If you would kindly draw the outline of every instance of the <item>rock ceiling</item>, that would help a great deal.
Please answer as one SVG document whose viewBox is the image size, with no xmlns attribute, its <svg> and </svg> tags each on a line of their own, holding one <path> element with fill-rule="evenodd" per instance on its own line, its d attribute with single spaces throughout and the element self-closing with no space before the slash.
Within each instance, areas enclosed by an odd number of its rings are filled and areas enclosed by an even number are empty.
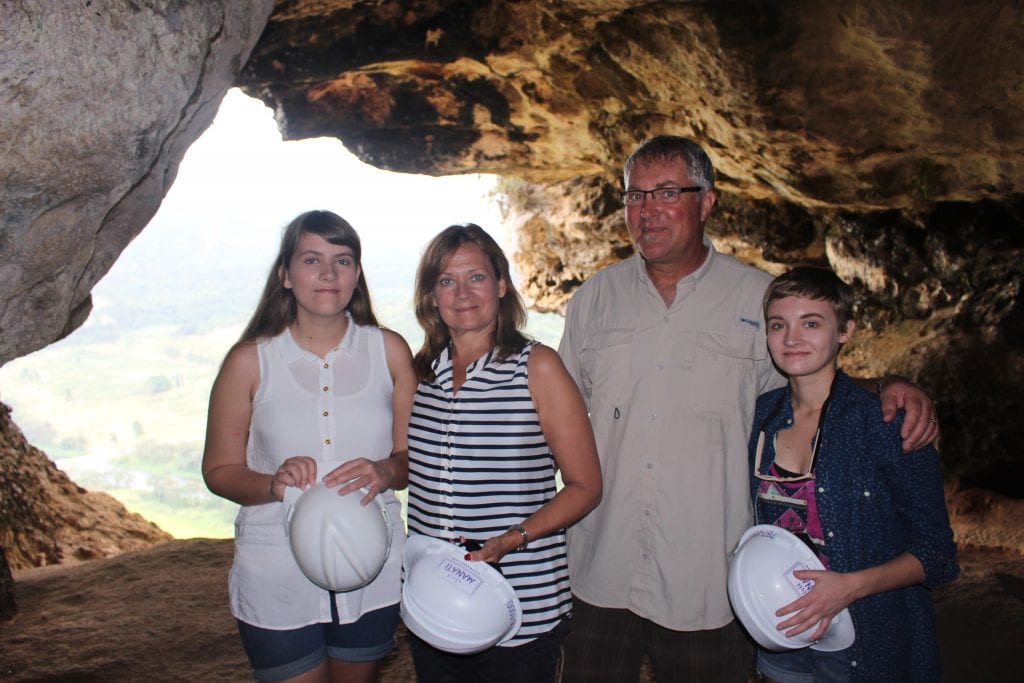
<svg viewBox="0 0 1024 683">
<path fill-rule="evenodd" d="M 528 293 L 544 309 L 558 309 L 581 278 L 629 249 L 614 196 L 622 160 L 640 139 L 663 130 L 694 137 L 710 149 L 726 196 L 718 233 L 734 233 L 750 259 L 778 263 L 823 256 L 838 216 L 898 211 L 909 239 L 922 241 L 931 212 L 941 203 L 1011 197 L 1021 181 L 1024 123 L 1007 104 L 1021 89 L 1024 39 L 1019 10 L 1004 2 L 964 9 L 957 3 L 906 2 L 806 3 L 759 2 L 279 2 L 239 81 L 245 90 L 275 107 L 284 137 L 336 136 L 366 162 L 392 170 L 438 174 L 483 171 L 514 177 L 510 194 L 528 248 L 521 257 L 529 274 Z M 886 268 L 890 245 L 847 244 L 836 260 L 848 260 L 847 274 L 886 296 L 901 288 L 902 263 Z M 936 291 L 944 286 L 919 274 L 909 287 Z M 884 262 L 852 265 L 863 257 Z"/>
<path fill-rule="evenodd" d="M 86 2 L 46 8 L 26 0 L 0 7 L 0 205 L 0 363 L 42 347 L 75 329 L 89 315 L 89 291 L 160 205 L 184 152 L 211 120 L 226 89 L 234 83 L 273 106 L 286 139 L 333 135 L 368 163 L 393 170 L 435 174 L 487 172 L 503 175 L 509 223 L 518 229 L 526 295 L 542 310 L 560 310 L 575 287 L 596 269 L 632 252 L 616 200 L 621 161 L 640 139 L 664 131 L 691 136 L 707 147 L 718 170 L 722 201 L 709 227 L 718 246 L 774 272 L 796 262 L 827 262 L 858 287 L 870 333 L 847 353 L 847 363 L 863 372 L 904 371 L 936 394 L 945 426 L 944 455 L 960 463 L 1019 463 L 1020 422 L 1013 413 L 1024 384 L 1022 292 L 1024 136 L 1024 10 L 1014 1 L 919 0 L 656 2 L 606 0 L 292 1 L 146 2 L 100 12 Z"/>
</svg>

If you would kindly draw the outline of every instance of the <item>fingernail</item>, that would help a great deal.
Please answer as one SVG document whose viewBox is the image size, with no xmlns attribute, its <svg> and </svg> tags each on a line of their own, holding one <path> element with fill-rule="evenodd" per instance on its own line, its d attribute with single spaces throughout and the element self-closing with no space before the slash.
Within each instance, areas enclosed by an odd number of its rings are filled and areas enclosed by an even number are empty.
<svg viewBox="0 0 1024 683">
<path fill-rule="evenodd" d="M 467 553 L 464 557 L 465 560 L 470 561 L 471 559 L 471 554 L 469 553 Z"/>
</svg>

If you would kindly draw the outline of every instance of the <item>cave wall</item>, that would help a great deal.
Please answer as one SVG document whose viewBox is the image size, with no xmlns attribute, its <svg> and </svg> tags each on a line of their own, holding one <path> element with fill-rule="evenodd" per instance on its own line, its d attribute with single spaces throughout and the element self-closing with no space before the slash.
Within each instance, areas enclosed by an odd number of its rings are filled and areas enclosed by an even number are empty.
<svg viewBox="0 0 1024 683">
<path fill-rule="evenodd" d="M 77 485 L 41 451 L 29 444 L 11 417 L 10 409 L 0 403 L 0 567 L 0 595 L 3 595 L 3 574 L 9 566 L 17 569 L 58 564 L 72 564 L 145 548 L 172 538 L 169 534 L 136 513 L 128 512 L 121 503 L 106 493 L 88 491 Z"/>
<path fill-rule="evenodd" d="M 86 321 L 91 309 L 90 290 L 153 216 L 174 179 L 183 154 L 212 121 L 223 97 L 256 41 L 272 7 L 272 0 L 244 0 L 112 2 L 24 0 L 0 3 L 0 319 L 0 365 L 62 338 Z"/>
<path fill-rule="evenodd" d="M 199 3 L 159 0 L 117 3 L 17 1 L 0 4 L 0 364 L 56 341 L 80 326 L 91 310 L 90 290 L 156 211 L 185 151 L 210 123 L 226 90 L 235 84 L 272 106 L 285 139 L 334 135 L 363 160 L 389 170 L 434 174 L 501 173 L 508 224 L 518 231 L 525 295 L 540 310 L 559 311 L 577 286 L 597 269 L 633 253 L 617 203 L 621 162 L 638 141 L 662 131 L 691 136 L 705 146 L 717 167 L 721 202 L 708 227 L 719 248 L 775 273 L 795 263 L 828 263 L 857 287 L 864 330 L 845 353 L 844 364 L 855 373 L 904 372 L 929 389 L 938 402 L 947 472 L 967 483 L 1019 487 L 1024 427 L 1012 412 L 1024 401 L 1022 293 L 1024 134 L 1024 8 L 1009 0 L 800 1 L 434 0 L 222 0 Z"/>
</svg>

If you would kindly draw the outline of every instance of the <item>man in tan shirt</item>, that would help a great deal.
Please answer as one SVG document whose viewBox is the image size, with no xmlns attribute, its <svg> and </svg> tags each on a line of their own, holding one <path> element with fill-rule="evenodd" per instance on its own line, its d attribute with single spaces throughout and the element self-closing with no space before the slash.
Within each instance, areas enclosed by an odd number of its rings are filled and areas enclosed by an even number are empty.
<svg viewBox="0 0 1024 683">
<path fill-rule="evenodd" d="M 712 163 L 698 145 L 681 137 L 659 136 L 642 144 L 625 162 L 625 221 L 639 253 L 592 276 L 569 302 L 560 353 L 587 401 L 603 471 L 604 495 L 601 505 L 569 531 L 569 555 L 574 604 L 572 631 L 565 645 L 564 681 L 637 681 L 644 654 L 650 657 L 657 681 L 746 681 L 751 663 L 751 647 L 733 619 L 726 589 L 728 555 L 751 522 L 747 447 L 757 395 L 784 383 L 768 357 L 761 306 L 769 275 L 716 251 L 703 230 L 717 200 Z M 882 401 L 890 417 L 906 406 L 905 448 L 933 440 L 938 431 L 927 396 L 905 381 L 887 381 Z"/>
</svg>

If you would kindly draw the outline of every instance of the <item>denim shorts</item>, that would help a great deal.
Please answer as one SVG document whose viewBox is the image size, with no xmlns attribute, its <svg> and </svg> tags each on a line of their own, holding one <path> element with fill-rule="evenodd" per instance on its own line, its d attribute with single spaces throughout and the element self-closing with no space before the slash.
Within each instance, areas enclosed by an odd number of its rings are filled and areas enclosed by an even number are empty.
<svg viewBox="0 0 1024 683">
<path fill-rule="evenodd" d="M 321 623 L 290 630 L 273 630 L 258 627 L 236 620 L 243 645 L 253 670 L 255 680 L 267 683 L 274 683 L 292 678 L 313 669 L 328 657 L 349 662 L 366 662 L 380 660 L 396 646 L 395 633 L 399 620 L 399 605 L 395 604 L 365 614 L 353 623 L 343 624 Z"/>
<path fill-rule="evenodd" d="M 757 668 L 760 674 L 779 683 L 847 683 L 851 678 L 851 670 L 848 660 L 849 651 L 845 649 L 837 652 L 825 652 L 803 647 L 803 649 L 775 652 L 759 649 L 757 657 Z"/>
</svg>

